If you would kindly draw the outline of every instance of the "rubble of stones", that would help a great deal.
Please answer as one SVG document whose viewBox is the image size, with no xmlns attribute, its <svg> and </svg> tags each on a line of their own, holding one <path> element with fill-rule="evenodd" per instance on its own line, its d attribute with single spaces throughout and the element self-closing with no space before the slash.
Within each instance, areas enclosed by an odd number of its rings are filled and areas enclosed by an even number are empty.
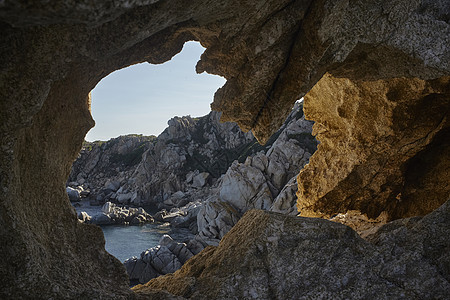
<svg viewBox="0 0 450 300">
<path fill-rule="evenodd" d="M 91 224 L 102 225 L 142 225 L 146 223 L 150 223 L 154 222 L 153 217 L 149 214 L 141 207 L 137 208 L 116 206 L 114 203 L 108 202 L 102 206 L 101 212 L 92 216 L 88 215 L 85 211 L 80 211 L 77 216 L 80 221 Z"/>
<path fill-rule="evenodd" d="M 219 123 L 219 114 L 213 112 L 206 116 L 195 120 L 189 117 L 170 119 L 168 128 L 157 138 L 141 144 L 141 137 L 131 136 L 114 139 L 101 145 L 94 144 L 89 151 L 85 148 L 74 165 L 69 181 L 68 193 L 78 189 L 80 195 L 89 188 L 90 192 L 86 197 L 95 205 L 106 202 L 114 216 L 105 212 L 105 205 L 102 214 L 88 219 L 80 215 L 80 219 L 97 224 L 109 224 L 116 221 L 142 225 L 130 217 L 120 218 L 115 216 L 127 214 L 119 211 L 121 206 L 128 205 L 140 206 L 151 205 L 159 211 L 151 218 L 158 222 L 168 222 L 173 227 L 189 228 L 196 238 L 175 246 L 161 244 L 143 252 L 140 258 L 132 258 L 124 262 L 132 281 L 143 283 L 155 277 L 176 270 L 186 261 L 186 257 L 196 254 L 209 245 L 218 245 L 219 241 L 239 220 L 244 213 L 255 208 L 292 215 L 296 214 L 297 173 L 308 161 L 318 144 L 311 134 L 313 123 L 304 119 L 301 102 L 297 102 L 284 124 L 266 145 L 260 146 L 250 133 L 242 133 L 234 123 Z M 108 169 L 108 159 L 117 156 L 113 151 L 119 151 L 124 157 L 137 146 L 145 148 L 140 162 L 132 165 L 119 162 Z M 130 213 L 132 208 L 122 210 Z"/>
</svg>

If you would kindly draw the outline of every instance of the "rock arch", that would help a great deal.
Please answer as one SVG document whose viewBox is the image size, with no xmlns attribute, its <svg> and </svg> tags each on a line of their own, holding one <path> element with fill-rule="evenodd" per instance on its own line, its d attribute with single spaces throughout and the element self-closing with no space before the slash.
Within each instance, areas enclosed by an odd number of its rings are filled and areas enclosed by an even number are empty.
<svg viewBox="0 0 450 300">
<path fill-rule="evenodd" d="M 429 211 L 443 201 L 448 191 L 438 174 L 448 179 L 448 124 L 450 57 L 449 5 L 439 1 L 334 1 L 330 0 L 268 1 L 229 1 L 212 3 L 207 1 L 119 1 L 103 0 L 88 4 L 73 0 L 59 1 L 6 1 L 0 5 L 1 48 L 0 115 L 1 148 L 0 171 L 2 192 L 0 198 L 0 236 L 2 243 L 0 252 L 1 292 L 7 297 L 29 296 L 78 298 L 83 297 L 131 297 L 123 266 L 104 251 L 101 232 L 95 227 L 78 224 L 64 192 L 64 183 L 85 134 L 93 124 L 89 109 L 89 93 L 99 80 L 113 71 L 138 62 L 160 63 L 168 60 L 182 49 L 183 43 L 189 40 L 199 40 L 207 49 L 196 69 L 223 76 L 227 79 L 226 85 L 217 91 L 212 108 L 223 112 L 223 121 L 236 121 L 242 129 L 251 130 L 263 142 L 278 128 L 295 100 L 304 95 L 320 80 L 307 98 L 309 114 L 315 118 L 315 110 L 320 112 L 316 131 L 325 137 L 324 130 L 337 130 L 341 135 L 323 140 L 323 149 L 331 148 L 340 157 L 358 157 L 349 163 L 342 159 L 318 156 L 301 176 L 299 207 L 310 215 L 327 215 L 354 207 L 375 216 L 382 208 L 388 210 L 393 218 Z M 400 172 L 382 172 L 392 153 L 401 154 L 395 146 L 384 152 L 373 147 L 381 140 L 392 146 L 402 134 L 421 139 L 404 159 L 391 168 Z M 374 139 L 370 129 L 368 143 L 357 127 L 368 116 L 375 117 L 376 127 L 384 133 Z M 417 124 L 431 124 L 428 133 L 414 126 L 416 118 L 432 102 L 432 112 Z M 372 180 L 360 175 L 375 164 L 383 175 Z M 432 201 L 418 201 L 417 197 L 435 189 L 439 191 Z M 404 207 L 393 200 L 407 193 Z M 326 181 L 325 187 L 317 187 L 318 175 Z M 377 105 L 381 100 L 386 114 L 380 114 Z M 324 169 L 340 171 L 345 168 L 344 174 L 328 173 Z M 420 173 L 421 165 L 429 166 L 424 175 Z M 436 154 L 440 157 L 427 164 Z"/>
</svg>

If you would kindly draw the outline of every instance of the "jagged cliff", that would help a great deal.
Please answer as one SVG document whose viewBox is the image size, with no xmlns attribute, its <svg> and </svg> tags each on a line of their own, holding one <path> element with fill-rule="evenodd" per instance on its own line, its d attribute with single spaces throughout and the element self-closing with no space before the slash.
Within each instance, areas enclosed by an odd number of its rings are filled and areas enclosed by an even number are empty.
<svg viewBox="0 0 450 300">
<path fill-rule="evenodd" d="M 157 137 L 145 137 L 132 135 L 124 136 L 104 142 L 85 143 L 78 158 L 74 163 L 69 179 L 69 184 L 73 186 L 81 186 L 90 191 L 89 197 L 94 204 L 102 204 L 108 201 L 117 201 L 123 204 L 144 205 L 152 204 L 160 208 L 168 208 L 168 197 L 177 192 L 188 193 L 193 192 L 206 186 L 212 186 L 227 170 L 234 160 L 241 159 L 264 147 L 257 147 L 257 143 L 251 132 L 243 133 L 234 122 L 219 123 L 220 114 L 212 111 L 209 115 L 193 119 L 189 116 L 181 117 L 175 117 L 168 121 L 168 127 Z M 184 203 L 191 202 L 187 198 Z M 122 194 L 128 194 L 127 198 Z"/>
<path fill-rule="evenodd" d="M 2 1 L 0 5 L 0 66 L 0 179 L 2 191 L 0 198 L 0 290 L 2 298 L 40 297 L 47 298 L 131 298 L 136 296 L 128 289 L 126 272 L 120 263 L 105 252 L 102 234 L 98 228 L 78 222 L 68 200 L 64 187 L 73 162 L 81 148 L 85 134 L 94 124 L 89 110 L 90 102 L 89 93 L 102 78 L 113 71 L 139 62 L 162 63 L 175 55 L 187 40 L 197 40 L 207 48 L 196 69 L 224 76 L 228 82 L 216 92 L 212 108 L 223 112 L 222 120 L 237 122 L 242 129 L 251 130 L 262 143 L 276 131 L 288 114 L 295 100 L 312 91 L 305 99 L 305 111 L 316 123 L 315 131 L 322 143 L 309 165 L 299 177 L 299 207 L 310 215 L 326 216 L 356 209 L 373 217 L 384 209 L 391 219 L 430 212 L 448 199 L 449 128 L 448 124 L 450 59 L 449 2 L 423 0 L 373 1 L 298 0 L 240 1 L 121 1 L 103 0 L 87 3 L 73 0 L 55 1 Z M 441 260 L 437 265 L 448 265 L 448 239 L 444 239 L 439 247 L 424 247 Z M 214 257 L 227 261 L 235 254 L 218 247 Z M 167 295 L 164 278 L 157 293 L 150 284 L 145 293 Z M 320 258 L 305 263 L 317 273 L 323 268 Z M 201 272 L 202 263 L 192 259 L 191 271 Z M 213 297 L 218 294 L 199 289 L 198 297 Z M 414 282 L 419 291 L 428 285 L 420 278 Z M 449 217 L 436 219 L 434 225 L 445 224 Z M 196 282 L 195 276 L 185 276 L 183 282 Z M 416 230 L 418 240 L 429 233 Z M 345 274 L 339 273 L 337 282 L 344 282 Z M 207 271 L 201 278 L 207 287 Z M 420 252 L 426 260 L 429 252 Z M 396 289 L 396 282 L 386 288 Z M 237 233 L 229 239 L 243 237 Z M 330 252 L 328 259 L 337 259 Z M 267 218 L 277 220 L 270 213 Z"/>
<path fill-rule="evenodd" d="M 120 204 L 151 205 L 158 209 L 165 208 L 180 207 L 199 198 L 208 198 L 210 190 L 225 173 L 226 184 L 236 176 L 229 168 L 235 160 L 242 163 L 259 152 L 263 153 L 253 159 L 264 160 L 266 165 L 259 168 L 274 182 L 269 184 L 273 195 L 277 195 L 289 179 L 296 175 L 316 149 L 316 141 L 311 135 L 312 122 L 303 119 L 303 104 L 297 103 L 279 131 L 275 133 L 269 142 L 263 146 L 257 143 L 251 132 L 243 133 L 234 122 L 219 123 L 219 113 L 213 112 L 206 116 L 194 119 L 190 117 L 176 117 L 168 121 L 168 126 L 159 137 L 148 137 L 132 135 L 123 136 L 107 141 L 85 142 L 79 156 L 73 165 L 68 182 L 70 186 L 87 194 L 92 204 L 99 205 L 111 200 Z M 274 158 L 269 162 L 268 158 L 261 158 L 274 144 L 275 147 L 268 156 Z"/>
<path fill-rule="evenodd" d="M 301 103 L 296 103 L 284 124 L 264 148 L 252 141 L 239 156 L 242 162 L 235 160 L 224 174 L 213 183 L 196 184 L 195 177 L 189 185 L 192 172 L 185 174 L 188 190 L 179 190 L 159 202 L 159 207 L 172 208 L 168 214 L 165 210 L 155 213 L 155 219 L 166 222 L 170 222 L 171 226 L 189 228 L 195 237 L 183 243 L 175 242 L 168 238 L 163 239 L 159 245 L 144 251 L 139 258 L 135 257 L 129 259 L 124 263 L 132 281 L 144 283 L 153 278 L 165 274 L 174 272 L 184 264 L 186 260 L 199 252 L 209 245 L 216 245 L 238 221 L 245 212 L 254 208 L 294 215 L 298 214 L 296 207 L 296 195 L 297 188 L 296 177 L 299 171 L 308 161 L 317 146 L 315 139 L 311 136 L 312 122 L 305 120 Z M 211 143 L 198 146 L 198 151 L 205 152 Z M 172 164 L 178 164 L 178 160 L 173 160 Z M 149 157 L 143 157 L 144 164 Z M 162 173 L 159 177 L 168 175 Z M 170 190 L 163 191 L 169 194 Z M 174 168 L 165 168 L 169 170 Z"/>
</svg>

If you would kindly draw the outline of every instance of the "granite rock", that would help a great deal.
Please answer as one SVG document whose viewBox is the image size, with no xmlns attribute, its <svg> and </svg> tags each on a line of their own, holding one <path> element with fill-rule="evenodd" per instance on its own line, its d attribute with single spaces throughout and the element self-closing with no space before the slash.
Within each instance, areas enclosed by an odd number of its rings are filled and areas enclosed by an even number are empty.
<svg viewBox="0 0 450 300">
<path fill-rule="evenodd" d="M 154 222 L 153 217 L 149 214 L 142 208 L 129 208 L 117 206 L 110 202 L 106 202 L 102 207 L 102 212 L 94 215 L 90 216 L 85 212 L 83 211 L 78 214 L 78 219 L 83 222 L 91 224 L 100 225 L 122 225 L 126 224 L 133 225 L 142 225 L 146 223 L 150 223 Z"/>
<path fill-rule="evenodd" d="M 71 187 L 66 187 L 66 191 L 68 195 L 70 201 L 73 202 L 77 202 L 81 200 L 81 198 L 79 190 L 75 189 Z"/>
<path fill-rule="evenodd" d="M 172 273 L 179 269 L 182 265 L 192 257 L 193 253 L 188 249 L 184 243 L 179 243 L 175 241 L 168 235 L 164 235 L 160 240 L 158 245 L 142 252 L 139 258 L 134 257 L 127 259 L 124 263 L 130 278 L 132 282 L 137 281 L 141 283 L 147 282 L 151 279 L 164 274 Z"/>
<path fill-rule="evenodd" d="M 43 298 L 131 298 L 124 267 L 104 251 L 104 241 L 98 227 L 78 223 L 64 188 L 72 164 L 81 148 L 86 132 L 95 125 L 90 112 L 90 92 L 102 78 L 114 71 L 140 62 L 163 63 L 179 52 L 186 41 L 197 40 L 207 49 L 196 66 L 197 71 L 220 75 L 227 79 L 226 84 L 216 92 L 212 108 L 222 112 L 222 121 L 236 121 L 242 129 L 252 131 L 259 141 L 266 142 L 285 120 L 294 102 L 308 92 L 328 72 L 335 82 L 347 79 L 333 95 L 353 90 L 356 80 L 360 97 L 347 97 L 349 106 L 366 105 L 374 109 L 380 92 L 378 79 L 395 88 L 388 94 L 391 98 L 404 100 L 396 113 L 405 113 L 404 121 L 417 119 L 417 124 L 394 122 L 398 127 L 393 137 L 385 139 L 386 151 L 372 153 L 370 146 L 375 143 L 353 145 L 354 139 L 330 139 L 329 147 L 347 149 L 338 153 L 353 160 L 348 164 L 338 158 L 328 174 L 326 163 L 316 170 L 331 180 L 316 194 L 316 177 L 307 175 L 298 180 L 302 211 L 327 215 L 355 208 L 373 218 L 386 206 L 391 219 L 426 213 L 447 199 L 448 188 L 448 121 L 446 117 L 448 93 L 442 90 L 450 73 L 450 26 L 448 21 L 449 1 L 344 1 L 322 0 L 290 1 L 286 0 L 205 2 L 201 1 L 115 1 L 107 0 L 83 2 L 73 0 L 53 1 L 3 1 L 0 10 L 1 29 L 0 71 L 0 198 L 0 240 L 9 246 L 0 248 L 1 298 L 28 298 L 38 295 Z M 335 118 L 325 109 L 317 118 L 330 134 L 335 129 L 327 127 Z M 367 178 L 370 163 L 382 176 L 373 181 Z M 384 128 L 397 118 L 377 119 L 375 128 Z M 353 163 L 355 153 L 365 159 L 360 170 Z M 169 175 L 168 188 L 175 188 L 182 183 Z M 343 163 L 345 181 L 333 172 Z M 361 195 L 345 189 L 348 184 L 357 190 L 366 186 Z M 369 128 L 367 140 L 380 136 Z M 363 81 L 370 82 L 371 89 L 359 89 Z M 350 111 L 343 109 L 338 119 L 345 119 Z M 407 140 L 421 138 L 409 148 Z M 401 160 L 389 165 L 389 158 Z M 405 151 L 405 159 L 395 153 Z M 420 128 L 430 133 L 422 136 Z M 356 170 L 349 179 L 349 169 Z M 419 94 L 409 93 L 410 87 Z M 339 141 L 348 146 L 339 147 Z"/>
<path fill-rule="evenodd" d="M 206 298 L 223 299 L 315 299 L 319 298 L 352 299 L 444 299 L 450 290 L 448 266 L 450 262 L 449 250 L 449 201 L 439 209 L 423 218 L 406 219 L 395 221 L 384 226 L 367 241 L 358 236 L 350 227 L 322 219 L 295 217 L 259 210 L 252 210 L 246 213 L 236 226 L 223 238 L 218 247 L 211 246 L 187 262 L 180 270 L 169 276 L 158 277 L 143 285 L 136 286 L 133 290 L 138 294 L 150 290 L 164 290 L 174 295 L 192 299 Z"/>
</svg>

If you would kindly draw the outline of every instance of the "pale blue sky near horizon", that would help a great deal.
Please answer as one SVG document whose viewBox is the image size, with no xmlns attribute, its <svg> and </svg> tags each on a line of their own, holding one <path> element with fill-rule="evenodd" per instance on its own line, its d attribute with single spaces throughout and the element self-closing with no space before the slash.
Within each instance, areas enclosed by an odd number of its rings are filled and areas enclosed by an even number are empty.
<svg viewBox="0 0 450 300">
<path fill-rule="evenodd" d="M 167 126 L 167 122 L 171 117 L 189 115 L 196 117 L 205 115 L 210 112 L 210 107 L 215 91 L 225 83 L 225 78 L 205 73 L 196 74 L 194 67 L 205 49 L 197 42 L 189 42 L 184 45 L 183 50 L 166 63 L 158 65 L 152 65 L 148 63 L 137 64 L 114 72 L 101 80 L 91 92 L 92 102 L 92 114 L 96 124 L 88 133 L 85 139 L 88 141 L 105 140 L 127 134 L 159 135 Z"/>
</svg>

